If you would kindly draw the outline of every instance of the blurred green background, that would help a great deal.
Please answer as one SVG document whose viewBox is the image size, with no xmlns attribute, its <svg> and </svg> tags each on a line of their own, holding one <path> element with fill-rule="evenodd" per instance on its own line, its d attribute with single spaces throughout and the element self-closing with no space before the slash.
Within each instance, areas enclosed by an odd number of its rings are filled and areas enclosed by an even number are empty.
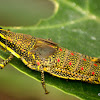
<svg viewBox="0 0 100 100">
<path fill-rule="evenodd" d="M 47 86 L 48 91 L 50 91 L 50 94 L 46 95 L 45 96 L 44 91 L 40 83 L 21 73 L 15 69 L 10 65 L 9 64 L 2 70 L 0 70 L 0 100 L 78 100 L 77 98 L 70 95 L 67 95 L 60 91 L 55 88 L 48 85 Z M 53 13 L 55 8 L 53 3 L 49 0 L 0 0 L 0 26 L 28 26 L 32 25 L 33 26 L 38 23 L 40 19 L 45 19 L 50 17 Z M 2 61 L 0 58 L 0 62 Z"/>
</svg>

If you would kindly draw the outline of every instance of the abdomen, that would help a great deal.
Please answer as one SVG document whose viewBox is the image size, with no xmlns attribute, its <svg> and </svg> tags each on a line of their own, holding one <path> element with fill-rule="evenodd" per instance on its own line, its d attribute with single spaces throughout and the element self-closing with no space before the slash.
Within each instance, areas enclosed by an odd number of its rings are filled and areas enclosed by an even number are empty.
<svg viewBox="0 0 100 100">
<path fill-rule="evenodd" d="M 67 49 L 59 49 L 58 53 L 56 55 L 55 53 L 55 58 L 51 57 L 52 61 L 52 64 L 49 71 L 48 72 L 53 75 L 58 77 L 66 79 L 79 80 L 86 81 L 91 83 L 100 84 L 100 64 L 92 60 L 95 58 L 91 57 L 88 56 L 84 55 L 83 55 L 79 53 L 74 52 Z M 56 64 L 53 64 L 54 63 Z"/>
</svg>

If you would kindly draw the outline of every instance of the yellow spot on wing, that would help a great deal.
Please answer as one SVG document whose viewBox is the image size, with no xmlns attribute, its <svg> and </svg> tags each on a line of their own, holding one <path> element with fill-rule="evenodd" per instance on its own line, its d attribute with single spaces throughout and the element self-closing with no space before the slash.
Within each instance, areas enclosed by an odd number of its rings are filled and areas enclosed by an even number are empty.
<svg viewBox="0 0 100 100">
<path fill-rule="evenodd" d="M 32 54 L 33 58 L 34 60 L 35 58 L 34 54 L 33 56 Z"/>
</svg>

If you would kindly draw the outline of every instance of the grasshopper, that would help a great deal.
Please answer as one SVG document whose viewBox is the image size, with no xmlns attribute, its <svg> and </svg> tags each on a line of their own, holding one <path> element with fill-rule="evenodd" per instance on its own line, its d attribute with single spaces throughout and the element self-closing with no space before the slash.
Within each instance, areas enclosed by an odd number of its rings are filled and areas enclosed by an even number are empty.
<svg viewBox="0 0 100 100">
<path fill-rule="evenodd" d="M 14 58 L 12 57 L 16 57 L 22 60 L 23 63 L 28 67 L 33 70 L 40 71 L 41 73 L 41 82 L 46 94 L 48 94 L 49 93 L 46 88 L 44 76 L 44 72 L 50 73 L 52 75 L 60 78 L 67 79 L 75 80 L 79 80 L 87 82 L 96 84 L 100 84 L 100 60 L 99 58 L 87 56 L 80 53 L 75 52 L 61 47 L 56 43 L 55 43 L 48 39 L 37 38 L 30 35 L 19 33 L 15 33 L 8 30 L 3 30 L 5 29 L 0 28 L 0 47 L 10 52 L 10 56 L 7 59 L 0 63 L 0 68 L 2 69 Z"/>
</svg>

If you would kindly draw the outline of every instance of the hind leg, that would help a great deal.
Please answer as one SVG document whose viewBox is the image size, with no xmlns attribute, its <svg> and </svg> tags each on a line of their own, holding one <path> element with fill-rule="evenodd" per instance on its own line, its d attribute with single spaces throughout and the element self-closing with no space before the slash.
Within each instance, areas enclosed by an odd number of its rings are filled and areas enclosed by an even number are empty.
<svg viewBox="0 0 100 100">
<path fill-rule="evenodd" d="M 44 72 L 42 68 L 41 70 L 41 80 L 42 86 L 45 91 L 45 94 L 48 94 L 49 93 L 46 88 L 45 83 L 44 76 Z"/>
</svg>

